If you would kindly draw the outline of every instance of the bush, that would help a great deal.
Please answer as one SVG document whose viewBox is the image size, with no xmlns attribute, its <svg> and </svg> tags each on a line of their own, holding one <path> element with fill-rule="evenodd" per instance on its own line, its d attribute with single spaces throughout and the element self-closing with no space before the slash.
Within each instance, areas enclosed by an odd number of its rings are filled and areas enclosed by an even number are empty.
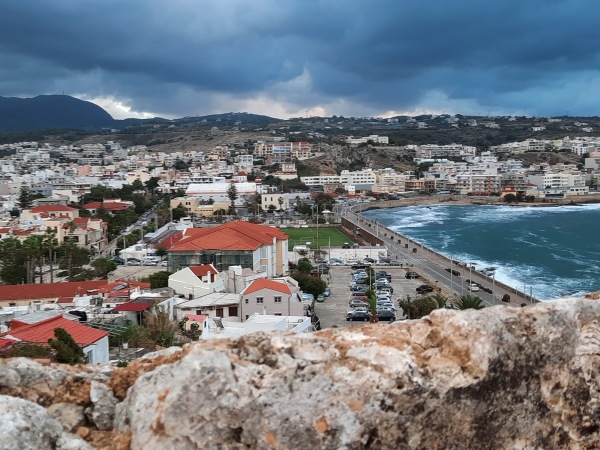
<svg viewBox="0 0 600 450">
<path fill-rule="evenodd" d="M 36 344 L 25 344 L 23 345 L 17 345 L 15 349 L 10 353 L 10 357 L 17 357 L 40 358 L 48 358 L 52 357 L 52 352 L 50 348 L 46 347 Z"/>
<path fill-rule="evenodd" d="M 48 342 L 51 347 L 56 351 L 56 361 L 61 363 L 72 364 L 85 363 L 86 359 L 85 355 L 81 347 L 77 344 L 69 333 L 65 330 L 61 328 L 55 328 L 54 333 L 56 339 L 49 339 Z"/>
</svg>

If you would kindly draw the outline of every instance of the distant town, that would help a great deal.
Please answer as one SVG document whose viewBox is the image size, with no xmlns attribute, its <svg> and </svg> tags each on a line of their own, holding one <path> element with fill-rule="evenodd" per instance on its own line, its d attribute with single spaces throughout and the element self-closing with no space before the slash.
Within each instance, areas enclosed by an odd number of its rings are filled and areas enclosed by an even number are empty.
<svg viewBox="0 0 600 450">
<path fill-rule="evenodd" d="M 428 298 L 433 307 L 473 307 L 511 302 L 509 287 L 498 288 L 491 273 L 470 274 L 465 298 L 451 298 L 454 280 L 448 289 L 415 270 L 410 258 L 396 249 L 404 238 L 351 212 L 353 205 L 407 199 L 447 201 L 461 199 L 494 199 L 498 202 L 539 204 L 571 201 L 595 195 L 600 179 L 600 137 L 595 136 L 596 121 L 567 118 L 468 118 L 450 115 L 384 119 L 302 118 L 251 125 L 238 116 L 148 124 L 77 135 L 78 142 L 66 143 L 68 134 L 50 134 L 48 139 L 0 144 L 0 350 L 3 356 L 29 355 L 61 359 L 59 346 L 48 348 L 57 328 L 66 330 L 83 352 L 77 362 L 125 364 L 149 351 L 194 340 L 236 336 L 252 331 L 287 330 L 302 332 L 333 326 L 346 326 L 356 321 L 398 320 L 415 317 L 414 298 Z M 436 259 L 428 261 L 458 275 L 459 262 Z M 334 317 L 318 308 L 325 301 L 340 306 Z M 455 130 L 463 130 L 466 142 L 445 142 Z M 536 300 L 515 291 L 512 301 L 532 302 Z M 422 134 L 409 143 L 410 132 L 431 132 L 431 142 Z M 421 248 L 407 239 L 405 247 Z M 526 135 L 521 141 L 506 139 Z"/>
</svg>

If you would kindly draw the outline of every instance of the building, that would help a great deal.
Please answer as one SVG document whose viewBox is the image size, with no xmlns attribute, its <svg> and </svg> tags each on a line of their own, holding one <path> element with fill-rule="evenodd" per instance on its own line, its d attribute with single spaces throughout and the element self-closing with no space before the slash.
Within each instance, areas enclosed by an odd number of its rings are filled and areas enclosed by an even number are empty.
<svg viewBox="0 0 600 450">
<path fill-rule="evenodd" d="M 302 303 L 302 294 L 296 281 L 290 277 L 285 277 L 278 279 L 261 279 L 253 282 L 241 292 L 241 303 L 240 308 L 242 317 L 246 319 L 255 313 L 279 316 L 305 316 L 308 308 Z"/>
<path fill-rule="evenodd" d="M 177 295 L 183 295 L 191 300 L 215 292 L 222 292 L 225 290 L 223 281 L 219 276 L 218 272 L 212 264 L 207 264 L 203 265 L 185 267 L 169 276 L 168 287 L 172 288 Z"/>
<path fill-rule="evenodd" d="M 215 292 L 187 301 L 178 304 L 176 308 L 176 314 L 177 320 L 181 320 L 188 314 L 205 315 L 210 318 L 226 318 L 231 321 L 241 321 L 240 314 L 240 295 L 221 292 Z"/>
<path fill-rule="evenodd" d="M 282 331 L 290 331 L 294 333 L 306 332 L 314 330 L 310 317 L 302 316 L 278 316 L 257 314 L 253 314 L 243 323 L 232 322 L 217 318 L 209 318 L 205 321 L 201 338 L 205 340 L 214 339 L 236 338 L 250 333 L 259 332 Z"/>
<path fill-rule="evenodd" d="M 271 143 L 257 142 L 254 147 L 254 155 L 257 157 L 261 157 L 266 159 L 267 164 L 282 163 L 295 158 L 300 159 L 305 159 L 312 156 L 312 145 L 307 142 L 283 142 Z"/>
<path fill-rule="evenodd" d="M 192 228 L 184 230 L 183 237 L 168 248 L 169 266 L 172 270 L 178 270 L 183 267 L 207 264 L 211 264 L 220 272 L 231 266 L 240 266 L 260 272 L 266 272 L 268 277 L 287 274 L 288 270 L 288 236 L 277 228 L 240 221 L 231 221 L 213 228 Z"/>
<path fill-rule="evenodd" d="M 389 144 L 389 136 L 370 135 L 365 137 L 355 138 L 352 136 L 346 137 L 346 143 L 352 145 L 356 145 L 369 143 L 378 144 Z"/>
<path fill-rule="evenodd" d="M 109 363 L 109 350 L 108 333 L 104 331 L 89 327 L 74 320 L 66 319 L 61 314 L 53 317 L 31 324 L 14 319 L 10 322 L 11 328 L 9 331 L 1 335 L 2 338 L 24 343 L 28 343 L 48 346 L 48 340 L 55 338 L 54 329 L 61 328 L 71 335 L 77 344 L 82 348 L 85 355 L 90 363 Z"/>
</svg>

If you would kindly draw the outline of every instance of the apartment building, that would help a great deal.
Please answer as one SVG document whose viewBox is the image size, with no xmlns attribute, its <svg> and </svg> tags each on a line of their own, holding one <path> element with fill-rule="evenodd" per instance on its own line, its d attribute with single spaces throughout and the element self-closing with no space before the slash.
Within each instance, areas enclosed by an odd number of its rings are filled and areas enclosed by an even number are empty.
<svg viewBox="0 0 600 450">
<path fill-rule="evenodd" d="M 307 142 L 281 142 L 271 143 L 257 142 L 254 147 L 254 156 L 265 158 L 268 164 L 281 163 L 293 158 L 304 159 L 312 157 L 312 145 Z"/>
</svg>

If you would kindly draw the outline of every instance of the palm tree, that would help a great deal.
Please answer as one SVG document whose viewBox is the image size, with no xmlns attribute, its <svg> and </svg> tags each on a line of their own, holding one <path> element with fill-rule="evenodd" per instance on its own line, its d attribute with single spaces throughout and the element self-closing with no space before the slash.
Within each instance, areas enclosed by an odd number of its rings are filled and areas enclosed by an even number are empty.
<svg viewBox="0 0 600 450">
<path fill-rule="evenodd" d="M 43 239 L 42 243 L 44 248 L 48 253 L 49 258 L 50 274 L 50 283 L 54 283 L 53 274 L 53 259 L 56 249 L 58 245 L 58 241 L 55 236 L 55 231 L 50 229 L 46 229 L 46 234 Z"/>
<path fill-rule="evenodd" d="M 279 207 L 280 211 L 282 211 L 282 206 L 284 202 L 284 199 L 280 196 L 278 199 Z"/>
<path fill-rule="evenodd" d="M 26 283 L 28 284 L 35 283 L 35 270 L 36 266 L 41 267 L 40 261 L 43 254 L 43 237 L 39 235 L 33 235 L 26 238 L 23 242 L 22 248 L 25 256 L 26 270 Z M 40 278 L 41 276 L 41 269 L 40 271 Z"/>
<path fill-rule="evenodd" d="M 456 308 L 461 310 L 470 309 L 476 309 L 478 310 L 484 308 L 485 306 L 482 299 L 476 296 L 470 295 L 465 295 L 460 297 L 458 301 L 455 304 Z"/>
</svg>

